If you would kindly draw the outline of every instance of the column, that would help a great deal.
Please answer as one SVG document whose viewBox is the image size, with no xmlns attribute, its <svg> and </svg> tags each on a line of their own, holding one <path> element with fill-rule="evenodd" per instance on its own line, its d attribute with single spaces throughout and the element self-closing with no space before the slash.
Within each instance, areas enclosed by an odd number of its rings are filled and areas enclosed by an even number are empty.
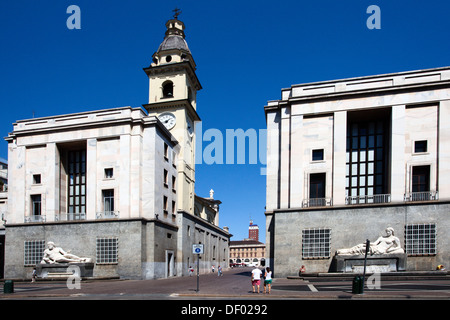
<svg viewBox="0 0 450 320">
<path fill-rule="evenodd" d="M 334 112 L 333 135 L 333 166 L 332 173 L 333 179 L 332 184 L 332 197 L 333 205 L 345 205 L 346 177 L 346 148 L 347 116 L 347 112 L 345 111 Z"/>
<path fill-rule="evenodd" d="M 97 193 L 97 138 L 87 139 L 86 162 L 86 220 L 94 220 L 96 217 L 97 208 L 96 204 L 98 191 Z"/>
<path fill-rule="evenodd" d="M 16 140 L 13 142 L 9 142 L 8 149 L 8 161 L 10 165 L 8 168 L 8 210 L 5 217 L 8 224 L 23 223 L 26 212 L 25 202 L 26 204 L 26 183 L 25 185 L 26 177 L 25 171 L 26 147 L 24 146 L 16 146 Z"/>
<path fill-rule="evenodd" d="M 45 213 L 46 217 L 46 221 L 55 221 L 55 215 L 59 214 L 60 188 L 60 158 L 58 149 L 55 143 L 48 143 L 46 149 L 47 156 L 49 161 L 46 161 L 47 168 L 46 169 L 48 182 L 47 185 L 47 194 L 45 198 L 46 211 Z"/>
<path fill-rule="evenodd" d="M 281 158 L 280 165 L 280 208 L 289 208 L 290 206 L 289 200 L 290 190 L 290 151 L 291 144 L 290 137 L 290 107 L 282 107 L 281 112 L 281 137 L 280 154 Z"/>
<path fill-rule="evenodd" d="M 446 200 L 450 199 L 450 121 L 449 123 L 450 115 L 450 99 L 445 101 L 441 101 L 439 106 L 438 123 L 438 130 L 439 128 L 438 137 L 438 178 L 437 176 L 438 182 L 439 200 Z"/>
<path fill-rule="evenodd" d="M 139 156 L 139 150 L 131 150 L 131 139 L 129 134 L 120 135 L 120 161 L 119 159 L 120 172 L 118 192 L 119 204 L 118 208 L 120 218 L 139 217 L 139 209 L 140 203 L 139 198 L 140 194 L 139 185 L 140 178 L 136 175 L 140 173 L 133 170 L 139 166 L 130 166 L 130 157 L 134 157 Z M 134 182 L 130 191 L 130 178 Z"/>
<path fill-rule="evenodd" d="M 392 126 L 391 139 L 391 186 L 390 190 L 391 196 L 391 202 L 402 202 L 404 199 L 404 195 L 406 191 L 405 180 L 405 176 L 406 172 L 405 167 L 405 105 L 392 106 L 392 121 L 391 128 Z"/>
<path fill-rule="evenodd" d="M 279 159 L 280 155 L 279 142 L 280 128 L 279 130 L 280 123 L 279 112 L 268 112 L 266 118 L 267 116 L 267 159 L 266 182 L 266 211 L 271 211 L 278 208 L 278 199 L 279 191 L 278 187 L 279 179 Z"/>
<path fill-rule="evenodd" d="M 290 179 L 290 206 L 293 208 L 298 207 L 298 208 L 302 207 L 303 195 L 303 187 L 304 183 L 303 178 L 303 158 L 304 150 L 302 136 L 303 138 L 303 115 L 292 115 L 291 118 L 291 138 L 290 136 L 291 142 Z"/>
</svg>

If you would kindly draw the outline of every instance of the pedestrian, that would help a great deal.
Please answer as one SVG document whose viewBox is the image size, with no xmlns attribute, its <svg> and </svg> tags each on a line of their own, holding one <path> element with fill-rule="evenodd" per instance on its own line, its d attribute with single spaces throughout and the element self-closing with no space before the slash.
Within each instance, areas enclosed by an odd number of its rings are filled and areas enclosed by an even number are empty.
<svg viewBox="0 0 450 320">
<path fill-rule="evenodd" d="M 194 270 L 191 265 L 188 270 L 189 270 L 189 275 L 191 278 L 194 272 Z"/>
<path fill-rule="evenodd" d="M 34 282 L 36 281 L 37 273 L 36 269 L 34 266 L 32 273 L 32 281 L 30 282 Z"/>
<path fill-rule="evenodd" d="M 218 269 L 218 276 L 222 276 L 223 275 L 222 272 L 222 268 L 219 264 Z"/>
<path fill-rule="evenodd" d="M 266 293 L 266 286 L 268 288 L 268 292 L 267 293 L 270 294 L 271 289 L 272 277 L 272 273 L 269 267 L 267 267 L 265 272 L 264 279 L 264 293 Z"/>
<path fill-rule="evenodd" d="M 212 265 L 212 273 L 216 272 L 215 271 L 215 267 L 216 266 Z"/>
<path fill-rule="evenodd" d="M 306 271 L 306 269 L 304 265 L 303 264 L 299 270 L 299 276 L 303 275 Z"/>
<path fill-rule="evenodd" d="M 256 267 L 256 268 L 252 270 L 251 274 L 251 278 L 252 284 L 253 293 L 255 293 L 255 287 L 256 289 L 257 287 L 257 291 L 256 293 L 259 293 L 260 289 L 260 283 L 262 272 L 259 268 Z"/>
</svg>

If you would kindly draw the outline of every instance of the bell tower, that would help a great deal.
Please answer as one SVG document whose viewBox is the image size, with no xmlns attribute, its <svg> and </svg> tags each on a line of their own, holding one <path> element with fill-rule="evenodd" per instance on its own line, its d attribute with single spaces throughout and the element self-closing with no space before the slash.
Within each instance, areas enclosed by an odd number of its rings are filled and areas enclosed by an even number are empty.
<svg viewBox="0 0 450 320">
<path fill-rule="evenodd" d="M 150 116 L 156 116 L 177 140 L 180 145 L 180 152 L 176 163 L 178 172 L 177 183 L 177 210 L 182 210 L 194 214 L 195 160 L 195 122 L 201 121 L 196 109 L 196 94 L 202 87 L 196 75 L 196 65 L 185 39 L 185 24 L 178 19 L 179 9 L 175 9 L 173 19 L 166 22 L 166 30 L 164 38 L 157 51 L 153 54 L 150 66 L 144 69 L 149 79 L 149 102 L 144 106 Z"/>
</svg>

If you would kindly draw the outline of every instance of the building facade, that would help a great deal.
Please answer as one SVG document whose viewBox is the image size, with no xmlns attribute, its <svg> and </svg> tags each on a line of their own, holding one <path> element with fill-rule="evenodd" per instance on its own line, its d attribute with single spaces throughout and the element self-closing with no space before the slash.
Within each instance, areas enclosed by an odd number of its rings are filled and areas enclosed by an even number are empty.
<svg viewBox="0 0 450 320">
<path fill-rule="evenodd" d="M 203 210 L 195 215 L 195 122 L 201 121 L 196 109 L 196 92 L 202 88 L 195 74 L 196 66 L 185 40 L 183 23 L 176 18 L 166 22 L 167 30 L 163 41 L 153 56 L 153 61 L 149 67 L 144 69 L 149 79 L 149 100 L 144 109 L 126 107 L 17 121 L 8 137 L 8 160 L 11 165 L 8 174 L 8 209 L 5 215 L 6 219 L 5 278 L 29 278 L 33 266 L 39 263 L 47 242 L 51 241 L 74 254 L 95 260 L 94 276 L 118 276 L 122 278 L 148 279 L 187 275 L 189 266 L 194 262 L 193 244 L 204 244 L 205 248 L 200 268 L 203 273 L 219 260 L 226 267 L 228 260 L 229 233 L 218 226 L 218 200 L 216 210 L 205 209 L 205 201 L 198 205 Z"/>
<path fill-rule="evenodd" d="M 450 67 L 295 85 L 282 90 L 281 100 L 269 101 L 265 108 L 267 127 L 266 243 L 269 263 L 277 276 L 297 274 L 300 266 L 304 264 L 309 272 L 334 272 L 334 258 L 336 250 L 377 239 L 387 227 L 392 227 L 406 253 L 406 270 L 433 270 L 440 264 L 449 265 L 450 189 L 450 127 L 448 120 L 450 113 Z"/>
<path fill-rule="evenodd" d="M 254 225 L 252 220 L 250 221 L 249 230 L 249 239 L 256 241 L 259 241 L 259 226 L 255 224 Z"/>
<path fill-rule="evenodd" d="M 266 252 L 264 243 L 255 240 L 249 239 L 238 241 L 230 241 L 230 264 L 245 265 L 251 264 L 260 267 L 265 267 L 265 254 Z"/>
</svg>

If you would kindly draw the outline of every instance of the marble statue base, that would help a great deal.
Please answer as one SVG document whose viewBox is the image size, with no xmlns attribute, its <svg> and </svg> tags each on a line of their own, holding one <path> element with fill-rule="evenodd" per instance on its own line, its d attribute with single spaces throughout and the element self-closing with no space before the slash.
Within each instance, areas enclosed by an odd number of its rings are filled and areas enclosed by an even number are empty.
<svg viewBox="0 0 450 320">
<path fill-rule="evenodd" d="M 67 278 L 74 275 L 82 278 L 85 277 L 93 277 L 94 263 L 60 263 L 58 264 L 37 264 L 36 269 L 37 277 L 42 278 Z M 74 266 L 79 268 L 73 268 Z"/>
<path fill-rule="evenodd" d="M 367 258 L 366 269 L 366 273 L 391 272 L 402 271 L 406 271 L 406 254 L 382 254 L 380 255 L 368 255 Z M 364 255 L 337 255 L 334 257 L 336 265 L 336 272 L 359 273 L 363 273 L 364 263 Z"/>
</svg>

